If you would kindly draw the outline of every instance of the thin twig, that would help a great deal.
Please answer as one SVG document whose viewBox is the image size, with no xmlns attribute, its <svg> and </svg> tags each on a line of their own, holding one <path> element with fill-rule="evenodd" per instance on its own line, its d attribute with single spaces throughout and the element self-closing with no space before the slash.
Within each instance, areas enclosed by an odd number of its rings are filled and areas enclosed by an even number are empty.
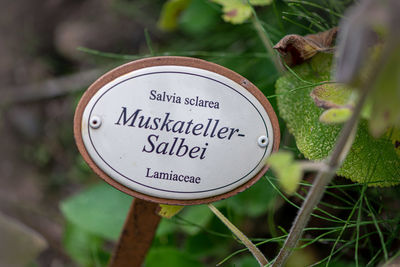
<svg viewBox="0 0 400 267">
<path fill-rule="evenodd" d="M 78 47 L 78 50 L 84 52 L 88 54 L 105 58 L 115 59 L 120 60 L 135 60 L 155 56 L 176 56 L 199 57 L 206 57 L 229 58 L 247 58 L 249 57 L 265 59 L 265 58 L 269 58 L 269 54 L 262 52 L 240 53 L 236 52 L 216 51 L 218 52 L 206 51 L 175 51 L 159 52 L 152 54 L 119 54 L 110 52 L 106 52 L 88 48 L 86 47 Z"/>
<path fill-rule="evenodd" d="M 385 261 L 388 261 L 388 253 L 385 244 L 383 235 L 381 230 L 377 222 L 377 220 L 373 210 L 372 209 L 367 197 L 365 195 L 364 197 L 365 201 L 368 208 L 373 219 L 375 227 L 376 227 L 380 240 L 384 254 L 384 257 Z"/>
<path fill-rule="evenodd" d="M 44 100 L 62 96 L 81 90 L 97 79 L 100 75 L 104 73 L 106 69 L 93 69 L 91 70 L 83 71 L 73 74 L 51 79 L 41 82 L 24 85 L 15 87 L 5 88 L 0 101 L 0 107 L 4 108 L 14 104 L 20 104 Z"/>
<path fill-rule="evenodd" d="M 261 23 L 256 13 L 252 7 L 253 18 L 252 16 L 252 21 L 253 25 L 257 32 L 268 54 L 269 54 L 272 61 L 275 66 L 276 70 L 281 73 L 285 73 L 285 70 L 276 51 L 273 48 L 272 42 L 271 41 L 267 33 Z"/>
<path fill-rule="evenodd" d="M 214 206 L 212 204 L 208 204 L 208 206 L 213 213 L 229 228 L 236 237 L 240 239 L 243 243 L 250 251 L 257 260 L 259 262 L 260 266 L 264 266 L 268 264 L 268 261 L 258 248 L 250 241 L 246 235 L 245 235 L 234 225 Z"/>
<path fill-rule="evenodd" d="M 323 162 L 317 162 L 305 160 L 300 160 L 302 161 L 298 161 L 302 170 L 305 171 L 318 171 L 322 169 L 327 167 L 325 163 Z"/>
<path fill-rule="evenodd" d="M 148 30 L 149 29 L 145 28 L 144 32 L 146 43 L 147 46 L 151 55 L 154 56 L 155 54 L 153 47 L 152 41 Z"/>
<path fill-rule="evenodd" d="M 360 223 L 363 209 L 363 194 L 366 189 L 366 185 L 364 185 L 361 194 L 360 204 L 359 206 L 357 219 L 356 228 L 356 235 L 355 254 L 355 263 L 357 267 L 359 266 L 358 259 L 359 250 L 358 252 L 359 246 L 360 227 Z"/>
</svg>

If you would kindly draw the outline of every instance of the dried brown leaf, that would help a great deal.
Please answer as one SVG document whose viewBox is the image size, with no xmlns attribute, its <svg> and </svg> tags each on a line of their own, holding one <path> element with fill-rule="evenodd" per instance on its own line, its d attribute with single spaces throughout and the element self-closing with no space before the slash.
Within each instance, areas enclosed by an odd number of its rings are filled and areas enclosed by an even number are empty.
<svg viewBox="0 0 400 267">
<path fill-rule="evenodd" d="M 327 31 L 314 34 L 307 35 L 303 37 L 295 34 L 287 35 L 278 42 L 274 47 L 282 56 L 287 65 L 292 66 L 300 64 L 306 60 L 312 57 L 319 52 L 333 52 L 333 48 L 337 33 L 337 26 Z"/>
</svg>

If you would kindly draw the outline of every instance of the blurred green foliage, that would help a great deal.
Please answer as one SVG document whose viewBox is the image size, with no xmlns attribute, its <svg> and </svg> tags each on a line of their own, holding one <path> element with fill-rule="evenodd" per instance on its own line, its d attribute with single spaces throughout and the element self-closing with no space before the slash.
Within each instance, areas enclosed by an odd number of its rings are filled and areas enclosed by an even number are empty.
<svg viewBox="0 0 400 267">
<path fill-rule="evenodd" d="M 122 194 L 116 189 L 105 184 L 99 184 L 88 189 L 61 204 L 61 210 L 68 221 L 85 231 L 103 238 L 116 241 L 119 236 L 120 230 L 125 220 L 132 198 L 126 194 Z"/>
<path fill-rule="evenodd" d="M 106 266 L 110 251 L 106 251 L 103 247 L 105 241 L 110 240 L 115 242 L 118 238 L 133 198 L 103 183 L 92 186 L 62 202 L 61 209 L 67 221 L 64 234 L 64 246 L 71 257 L 83 266 Z M 153 247 L 146 262 L 146 266 L 157 266 L 157 257 L 165 257 L 170 253 L 172 259 L 164 261 L 163 266 L 186 266 L 185 264 L 195 260 L 194 264 L 199 264 L 203 257 L 209 258 L 218 257 L 228 253 L 230 245 L 234 239 L 228 230 L 215 218 L 206 205 L 185 207 L 183 211 L 171 219 L 162 219 L 156 233 Z M 216 203 L 217 207 L 230 210 L 232 220 L 239 222 L 248 217 L 253 218 L 261 216 L 271 208 L 275 197 L 272 187 L 267 186 L 265 182 L 259 182 L 248 190 L 229 199 Z M 182 233 L 187 237 L 182 241 Z M 98 261 L 101 265 L 96 265 Z M 182 265 L 173 265 L 178 263 Z M 177 247 L 181 248 L 180 252 Z"/>
<path fill-rule="evenodd" d="M 233 25 L 222 20 L 223 8 L 214 2 L 206 0 L 177 1 L 166 1 L 163 11 L 159 9 L 152 16 L 160 15 L 159 24 L 167 30 L 162 41 L 151 40 L 153 33 L 148 31 L 148 52 L 143 55 L 126 55 L 107 53 L 86 49 L 81 49 L 98 57 L 110 58 L 117 62 L 137 59 L 145 56 L 168 55 L 178 55 L 198 57 L 217 63 L 238 72 L 256 85 L 267 97 L 277 111 L 275 84 L 279 76 L 250 20 L 244 20 L 242 24 Z M 367 263 L 375 264 L 381 259 L 384 247 L 389 249 L 399 233 L 400 217 L 392 212 L 393 207 L 381 200 L 382 189 L 369 189 L 372 203 L 370 209 L 360 203 L 362 186 L 338 182 L 329 188 L 327 194 L 330 198 L 317 210 L 319 223 L 316 227 L 308 229 L 302 245 L 311 249 L 312 253 L 300 249 L 299 253 L 306 253 L 316 262 L 320 260 L 322 267 L 331 255 L 330 266 L 353 266 L 352 258 L 357 245 L 364 258 L 359 261 L 361 267 Z M 145 263 L 145 267 L 166 266 L 214 266 L 219 262 L 224 266 L 239 266 L 244 267 L 257 266 L 257 262 L 243 246 L 210 211 L 207 206 L 186 207 L 171 219 L 162 219 Z M 60 207 L 66 219 L 64 245 L 66 251 L 80 266 L 106 266 L 114 243 L 117 239 L 129 208 L 132 198 L 103 183 L 90 186 L 85 190 L 65 200 Z M 274 176 L 268 171 L 266 176 L 249 189 L 235 196 L 215 204 L 231 221 L 259 246 L 268 259 L 273 258 L 286 237 L 286 231 L 290 226 L 299 204 L 311 184 L 302 182 L 300 192 L 290 199 L 278 189 Z M 254 9 L 273 44 L 288 34 L 306 34 L 326 30 L 337 25 L 345 9 L 351 1 L 313 1 L 273 1 L 271 5 Z M 76 163 L 75 175 L 88 177 L 90 172 L 79 156 Z M 299 158 L 298 149 L 287 135 L 284 149 L 294 151 Z M 382 247 L 376 245 L 379 230 L 388 244 Z M 124 5 L 124 11 L 128 14 L 137 14 L 133 5 Z M 389 198 L 398 196 L 398 190 L 394 189 L 383 194 Z M 354 211 L 360 209 L 360 218 L 347 217 L 350 211 Z M 46 150 L 37 154 L 39 161 L 46 161 Z M 336 240 L 342 246 L 329 253 Z M 282 133 L 288 132 L 282 119 L 280 123 Z M 356 238 L 356 225 L 362 234 Z M 386 207 L 385 220 L 380 211 Z M 378 230 L 374 227 L 375 223 L 383 227 Z M 340 234 L 347 226 L 350 231 Z M 179 10 L 174 10 L 173 4 L 177 6 Z M 370 214 L 377 214 L 372 220 Z M 128 6 L 134 10 L 130 13 Z"/>
</svg>

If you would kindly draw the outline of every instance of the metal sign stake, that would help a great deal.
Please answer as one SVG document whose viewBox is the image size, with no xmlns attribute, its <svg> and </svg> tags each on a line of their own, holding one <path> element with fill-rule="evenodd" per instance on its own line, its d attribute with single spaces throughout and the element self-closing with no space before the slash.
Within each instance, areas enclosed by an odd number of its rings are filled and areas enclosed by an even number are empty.
<svg viewBox="0 0 400 267">
<path fill-rule="evenodd" d="M 161 218 L 157 213 L 159 206 L 157 203 L 150 202 L 135 198 L 132 203 L 123 228 L 117 245 L 109 265 L 111 267 L 140 267 L 144 261 L 147 253 L 151 245 L 158 225 Z"/>
</svg>

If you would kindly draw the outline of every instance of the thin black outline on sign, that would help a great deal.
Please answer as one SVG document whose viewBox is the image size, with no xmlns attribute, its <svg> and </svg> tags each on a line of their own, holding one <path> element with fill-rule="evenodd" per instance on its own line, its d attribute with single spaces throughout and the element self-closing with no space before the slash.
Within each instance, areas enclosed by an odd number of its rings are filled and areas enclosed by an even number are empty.
<svg viewBox="0 0 400 267">
<path fill-rule="evenodd" d="M 252 170 L 242 177 L 235 181 L 231 183 L 217 188 L 199 191 L 176 191 L 168 190 L 157 188 L 140 183 L 126 176 L 113 168 L 110 164 L 106 162 L 97 150 L 93 143 L 90 133 L 90 128 L 88 123 L 88 132 L 89 138 L 93 148 L 102 161 L 111 169 L 118 174 L 123 177 L 130 181 L 145 187 L 160 191 L 168 192 L 173 193 L 182 193 L 186 194 L 191 193 L 201 193 L 213 191 L 221 189 L 227 187 L 236 183 L 247 177 L 251 173 L 257 168 L 264 157 L 269 146 L 269 145 L 265 148 L 264 152 L 260 160 Z M 185 72 L 171 71 L 160 71 L 158 72 L 154 72 L 143 74 L 128 78 L 114 85 L 108 89 L 103 93 L 101 95 L 96 101 L 93 105 L 91 109 L 89 114 L 89 118 L 90 118 L 93 110 L 99 100 L 108 92 L 112 89 L 120 84 L 132 79 L 148 75 L 169 73 L 182 74 L 197 76 L 203 78 L 208 79 L 221 84 L 233 90 L 240 95 L 250 102 L 253 107 L 254 107 L 261 117 L 265 127 L 267 138 L 268 136 L 268 129 L 264 119 L 260 112 L 254 104 L 245 96 L 243 94 L 232 87 L 222 82 L 212 78 L 205 76 L 197 74 Z M 136 191 L 134 188 L 128 187 L 132 190 Z M 112 179 L 117 182 L 121 184 L 118 180 Z M 147 193 L 143 194 L 151 195 Z M 223 77 L 228 78 L 226 77 L 222 75 Z M 269 143 L 272 145 L 272 142 Z"/>
</svg>

